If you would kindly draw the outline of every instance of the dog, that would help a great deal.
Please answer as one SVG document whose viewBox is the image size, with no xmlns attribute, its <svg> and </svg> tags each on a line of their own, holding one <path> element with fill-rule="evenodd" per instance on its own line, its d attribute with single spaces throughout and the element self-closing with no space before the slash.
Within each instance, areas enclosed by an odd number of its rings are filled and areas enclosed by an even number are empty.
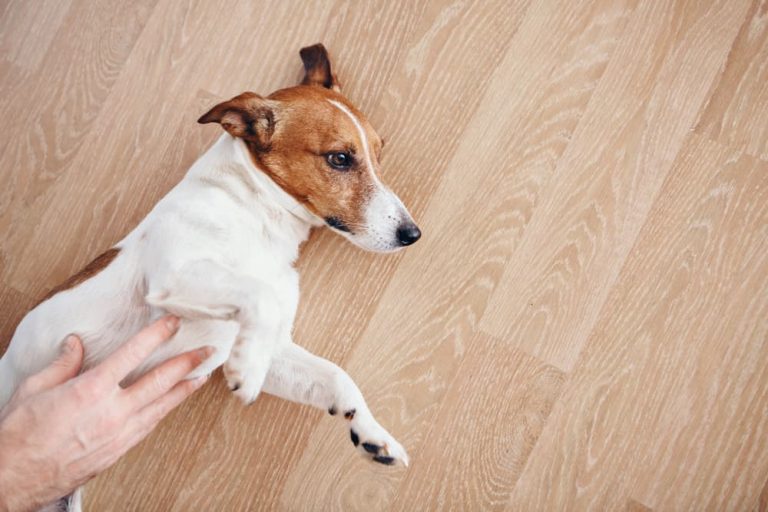
<svg viewBox="0 0 768 512">
<path fill-rule="evenodd" d="M 187 377 L 192 378 L 208 374 L 221 365 L 229 388 L 246 404 L 253 402 L 261 391 L 299 403 L 317 407 L 343 419 L 355 448 L 365 457 L 383 464 L 409 464 L 405 449 L 375 419 L 353 379 L 338 366 L 292 343 L 292 328 L 299 298 L 299 279 L 294 263 L 311 229 L 325 225 L 360 248 L 376 252 L 393 252 L 415 243 L 422 234 L 401 200 L 377 178 L 383 141 L 363 115 L 343 96 L 325 47 L 321 43 L 299 50 L 305 73 L 301 83 L 264 97 L 248 91 L 213 107 L 197 121 L 202 124 L 219 123 L 225 132 L 191 167 L 185 176 L 124 239 L 89 264 L 82 272 L 55 289 L 22 319 L 0 364 L 0 408 L 7 402 L 21 380 L 43 369 L 55 359 L 68 333 L 81 337 L 85 351 L 84 368 L 93 367 L 144 326 L 169 312 L 183 319 L 176 335 L 126 378 L 126 384 L 174 355 L 208 345 L 215 347 L 213 355 Z M 80 509 L 79 490 L 70 504 L 70 510 Z"/>
</svg>

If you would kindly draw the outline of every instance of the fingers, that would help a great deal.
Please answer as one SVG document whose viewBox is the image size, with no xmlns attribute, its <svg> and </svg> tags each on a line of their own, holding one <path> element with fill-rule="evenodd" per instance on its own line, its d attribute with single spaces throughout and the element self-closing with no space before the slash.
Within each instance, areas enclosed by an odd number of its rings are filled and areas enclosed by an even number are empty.
<svg viewBox="0 0 768 512">
<path fill-rule="evenodd" d="M 199 388 L 208 380 L 208 376 L 202 376 L 195 379 L 182 381 L 178 383 L 166 393 L 140 410 L 130 416 L 123 434 L 117 442 L 115 450 L 116 454 L 115 460 L 146 437 L 157 425 L 162 419 Z"/>
<path fill-rule="evenodd" d="M 65 340 L 59 356 L 47 367 L 38 373 L 32 376 L 24 382 L 19 391 L 19 396 L 27 396 L 48 390 L 73 378 L 77 375 L 81 368 L 83 356 L 83 349 L 82 344 L 77 336 L 71 335 Z"/>
<path fill-rule="evenodd" d="M 136 420 L 141 424 L 150 425 L 150 430 L 163 418 L 199 388 L 209 379 L 207 375 L 193 379 L 182 381 L 178 383 L 166 393 L 151 403 L 147 405 L 135 414 Z"/>
<path fill-rule="evenodd" d="M 208 377 L 204 376 L 196 379 L 179 382 L 168 392 L 142 409 L 129 416 L 119 434 L 109 443 L 94 453 L 90 454 L 79 461 L 80 465 L 92 468 L 99 472 L 104 470 L 113 464 L 129 450 L 143 440 L 157 425 L 163 418 L 207 381 Z"/>
<path fill-rule="evenodd" d="M 132 410 L 138 410 L 153 402 L 165 394 L 211 355 L 215 349 L 207 346 L 177 356 L 164 362 L 146 374 L 125 390 L 124 394 L 129 402 Z"/>
<path fill-rule="evenodd" d="M 111 355 L 99 365 L 89 372 L 110 383 L 118 384 L 127 375 L 138 366 L 161 344 L 172 336 L 178 328 L 179 324 L 178 317 L 170 315 L 159 319 L 148 326 L 120 347 Z"/>
</svg>

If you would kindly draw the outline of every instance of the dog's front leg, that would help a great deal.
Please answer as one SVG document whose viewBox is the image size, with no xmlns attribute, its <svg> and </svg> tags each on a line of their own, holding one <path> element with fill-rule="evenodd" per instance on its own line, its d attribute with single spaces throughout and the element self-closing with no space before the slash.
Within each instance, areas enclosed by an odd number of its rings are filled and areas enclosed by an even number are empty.
<svg viewBox="0 0 768 512">
<path fill-rule="evenodd" d="M 351 441 L 363 455 L 377 462 L 389 465 L 399 463 L 408 466 L 408 458 L 405 450 L 375 419 L 368 407 L 361 392 L 349 375 L 335 364 L 311 353 L 296 344 L 291 343 L 278 349 L 275 353 L 263 388 L 265 392 L 288 400 L 317 407 L 339 417 L 348 425 Z"/>
<path fill-rule="evenodd" d="M 150 282 L 146 301 L 151 305 L 161 308 L 182 318 L 197 319 L 204 318 L 234 320 L 239 323 L 240 328 L 229 356 L 224 366 L 224 373 L 230 389 L 246 403 L 252 402 L 259 394 L 272 361 L 273 354 L 280 341 L 280 326 L 282 314 L 273 289 L 269 284 L 248 276 L 238 275 L 213 261 L 203 259 L 185 263 L 175 272 L 164 274 L 158 282 Z"/>
</svg>

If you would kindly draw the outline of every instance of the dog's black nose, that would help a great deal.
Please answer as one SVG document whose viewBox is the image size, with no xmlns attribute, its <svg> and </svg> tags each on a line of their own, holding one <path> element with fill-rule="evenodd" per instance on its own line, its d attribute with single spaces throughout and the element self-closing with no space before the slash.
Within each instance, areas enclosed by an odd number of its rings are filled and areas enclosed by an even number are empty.
<svg viewBox="0 0 768 512">
<path fill-rule="evenodd" d="M 407 246 L 412 244 L 416 242 L 421 236 L 421 232 L 418 227 L 414 224 L 409 222 L 400 226 L 397 231 L 397 238 L 399 242 L 402 246 Z"/>
</svg>

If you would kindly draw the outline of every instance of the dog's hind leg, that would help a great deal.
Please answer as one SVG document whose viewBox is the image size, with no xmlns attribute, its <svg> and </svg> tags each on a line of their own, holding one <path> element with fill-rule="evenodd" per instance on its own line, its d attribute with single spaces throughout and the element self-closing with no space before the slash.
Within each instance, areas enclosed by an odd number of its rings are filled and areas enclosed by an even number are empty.
<svg viewBox="0 0 768 512">
<path fill-rule="evenodd" d="M 360 453 L 376 462 L 389 465 L 398 463 L 408 466 L 408 458 L 405 450 L 375 419 L 368 407 L 361 392 L 350 376 L 338 366 L 327 360 L 313 354 L 297 345 L 290 343 L 275 352 L 264 386 L 265 392 L 288 400 L 313 406 L 327 411 L 332 415 L 336 415 L 348 424 L 350 439 Z"/>
<path fill-rule="evenodd" d="M 269 284 L 247 276 L 237 275 L 226 268 L 210 260 L 195 260 L 184 264 L 174 272 L 165 274 L 155 281 L 149 279 L 149 291 L 146 297 L 147 303 L 184 318 L 208 318 L 234 320 L 239 323 L 239 331 L 228 359 L 224 366 L 224 373 L 229 386 L 245 403 L 250 403 L 258 396 L 271 363 L 273 353 L 279 341 L 281 313 L 274 290 Z"/>
</svg>

